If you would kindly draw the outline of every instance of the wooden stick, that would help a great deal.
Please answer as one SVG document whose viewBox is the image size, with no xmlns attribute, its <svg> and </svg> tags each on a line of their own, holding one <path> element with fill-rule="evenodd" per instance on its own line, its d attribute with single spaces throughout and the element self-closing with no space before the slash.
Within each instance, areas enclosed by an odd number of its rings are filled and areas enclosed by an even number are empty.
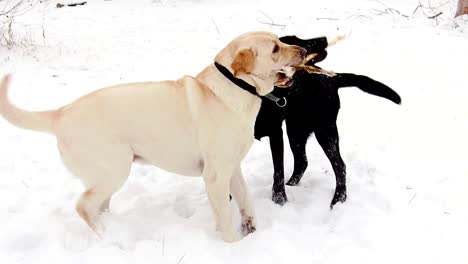
<svg viewBox="0 0 468 264">
<path fill-rule="evenodd" d="M 346 38 L 352 33 L 350 32 L 346 35 L 340 35 L 336 37 L 330 41 L 329 42 L 327 47 L 333 46 L 334 45 L 338 42 L 345 39 Z"/>
</svg>

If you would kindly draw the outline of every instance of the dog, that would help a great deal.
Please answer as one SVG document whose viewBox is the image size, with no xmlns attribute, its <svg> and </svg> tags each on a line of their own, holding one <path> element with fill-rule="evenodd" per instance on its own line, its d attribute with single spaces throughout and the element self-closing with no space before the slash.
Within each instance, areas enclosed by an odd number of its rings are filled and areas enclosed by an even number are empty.
<svg viewBox="0 0 468 264">
<path fill-rule="evenodd" d="M 128 176 L 133 160 L 151 164 L 173 173 L 192 176 L 203 176 L 209 200 L 214 212 L 217 227 L 224 242 L 238 241 L 241 237 L 234 227 L 228 198 L 230 192 L 238 204 L 241 216 L 242 231 L 247 234 L 256 230 L 255 211 L 241 169 L 240 164 L 254 140 L 254 123 L 261 104 L 260 96 L 272 92 L 279 70 L 296 66 L 303 62 L 306 51 L 303 47 L 290 45 L 280 42 L 277 36 L 268 32 L 249 32 L 237 37 L 216 55 L 214 64 L 209 65 L 195 77 L 186 76 L 174 81 L 132 83 L 122 84 L 101 89 L 86 95 L 59 109 L 39 112 L 26 111 L 15 106 L 10 102 L 7 95 L 10 76 L 3 77 L 0 88 L 0 114 L 13 125 L 21 128 L 45 132 L 55 135 L 62 160 L 69 171 L 83 182 L 85 189 L 77 203 L 76 210 L 83 220 L 96 232 L 99 213 L 108 208 L 112 194 L 122 187 Z M 242 89 L 220 71 L 220 66 L 236 79 L 250 85 L 257 95 Z"/>
<path fill-rule="evenodd" d="M 346 180 L 346 167 L 340 154 L 339 145 L 339 137 L 336 122 L 340 106 L 338 90 L 344 87 L 357 87 L 367 93 L 385 98 L 397 104 L 401 104 L 401 98 L 396 92 L 384 84 L 363 75 L 357 75 L 349 73 L 340 73 L 330 76 L 312 73 L 302 70 L 294 74 L 292 86 L 288 89 L 275 88 L 273 94 L 280 98 L 285 97 L 288 104 L 284 107 L 280 107 L 269 100 L 264 99 L 255 124 L 255 138 L 259 140 L 263 137 L 269 137 L 271 151 L 274 168 L 272 194 L 272 200 L 277 204 L 282 205 L 287 202 L 287 197 L 284 184 L 283 139 L 282 123 L 285 122 L 290 145 L 294 159 L 294 169 L 292 175 L 286 184 L 292 186 L 298 185 L 308 165 L 306 153 L 306 144 L 309 137 L 314 133 L 317 140 L 332 165 L 336 180 L 336 186 L 334 195 L 330 205 L 331 209 L 338 202 L 343 202 L 347 199 Z M 279 39 L 288 44 L 298 45 L 306 48 L 308 54 L 317 53 L 315 57 L 305 65 L 312 65 L 326 58 L 327 39 L 324 37 L 305 40 L 292 36 L 287 36 Z M 285 77 L 283 82 L 291 84 Z"/>
</svg>

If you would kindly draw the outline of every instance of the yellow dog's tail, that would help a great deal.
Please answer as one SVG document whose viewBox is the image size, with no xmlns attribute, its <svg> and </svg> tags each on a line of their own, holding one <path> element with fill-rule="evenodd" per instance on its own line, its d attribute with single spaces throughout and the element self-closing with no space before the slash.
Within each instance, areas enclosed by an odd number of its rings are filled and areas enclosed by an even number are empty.
<svg viewBox="0 0 468 264">
<path fill-rule="evenodd" d="M 57 110 L 34 112 L 35 111 L 27 111 L 19 108 L 13 105 L 10 101 L 8 97 L 8 88 L 11 76 L 9 75 L 4 76 L 0 84 L 0 115 L 4 117 L 7 121 L 16 126 L 24 129 L 28 129 L 42 132 L 53 133 L 53 124 L 58 112 Z"/>
</svg>

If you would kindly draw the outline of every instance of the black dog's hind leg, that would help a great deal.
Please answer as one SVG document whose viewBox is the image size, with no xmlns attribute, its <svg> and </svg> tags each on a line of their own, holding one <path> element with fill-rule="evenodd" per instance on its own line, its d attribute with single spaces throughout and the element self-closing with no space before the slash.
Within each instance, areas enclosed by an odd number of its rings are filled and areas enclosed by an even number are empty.
<svg viewBox="0 0 468 264">
<path fill-rule="evenodd" d="M 332 166 L 335 175 L 336 181 L 336 187 L 334 195 L 330 205 L 331 209 L 338 202 L 345 202 L 347 197 L 346 182 L 346 166 L 341 157 L 339 147 L 339 138 L 338 131 L 336 125 L 318 129 L 315 131 L 317 140 L 320 145 L 324 151 L 330 162 Z"/>
<path fill-rule="evenodd" d="M 272 199 L 276 204 L 283 205 L 287 202 L 287 198 L 285 190 L 284 181 L 284 156 L 283 135 L 282 128 L 280 127 L 273 132 L 269 136 L 270 143 L 270 147 L 272 155 L 274 170 L 273 180 L 274 179 L 272 190 Z"/>
<path fill-rule="evenodd" d="M 294 157 L 294 168 L 293 173 L 291 177 L 286 184 L 292 186 L 297 185 L 300 181 L 308 165 L 308 162 L 306 154 L 306 145 L 309 135 L 310 134 L 299 134 L 301 135 L 296 134 L 289 129 L 288 128 L 289 141 L 291 150 Z"/>
</svg>

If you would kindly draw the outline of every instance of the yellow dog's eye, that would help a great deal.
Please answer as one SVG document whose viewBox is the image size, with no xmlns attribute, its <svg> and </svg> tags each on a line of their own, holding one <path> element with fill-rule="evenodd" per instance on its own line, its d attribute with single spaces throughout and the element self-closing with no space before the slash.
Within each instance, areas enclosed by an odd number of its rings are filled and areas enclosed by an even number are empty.
<svg viewBox="0 0 468 264">
<path fill-rule="evenodd" d="M 272 53 L 277 53 L 278 52 L 280 48 L 279 45 L 275 44 L 275 45 L 273 49 Z"/>
</svg>

